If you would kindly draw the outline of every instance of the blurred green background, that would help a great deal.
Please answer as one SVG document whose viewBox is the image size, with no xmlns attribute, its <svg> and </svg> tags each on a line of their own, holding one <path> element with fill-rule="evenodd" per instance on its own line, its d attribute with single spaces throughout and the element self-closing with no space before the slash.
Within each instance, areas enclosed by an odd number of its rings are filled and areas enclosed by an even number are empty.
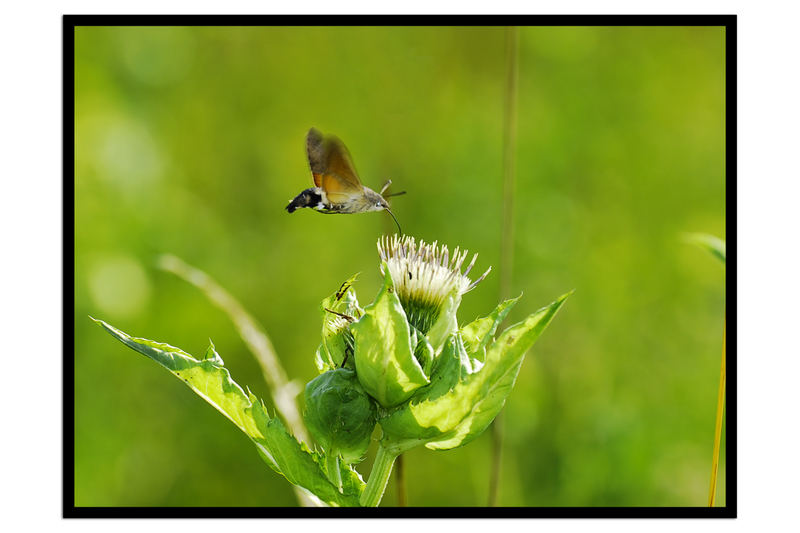
<svg viewBox="0 0 800 533">
<path fill-rule="evenodd" d="M 210 274 L 242 302 L 267 330 L 290 377 L 303 384 L 317 375 L 312 356 L 319 342 L 318 302 L 354 272 L 362 272 L 356 288 L 363 305 L 373 300 L 380 282 L 375 241 L 394 227 L 386 212 L 327 217 L 304 209 L 289 216 L 283 206 L 310 182 L 303 137 L 312 125 L 345 141 L 365 184 L 376 189 L 388 178 L 409 194 L 393 199 L 393 209 L 407 234 L 479 252 L 476 272 L 493 265 L 492 274 L 465 298 L 458 315 L 463 323 L 490 311 L 499 300 L 505 52 L 504 28 L 78 27 L 75 31 L 75 506 L 284 506 L 297 504 L 287 482 L 264 465 L 246 436 L 162 368 L 120 344 L 86 317 L 99 317 L 131 334 L 169 343 L 201 356 L 211 337 L 237 382 L 270 401 L 260 369 L 226 316 L 193 287 L 154 266 L 158 254 L 170 252 Z M 512 293 L 525 293 L 507 323 L 513 323 L 571 289 L 577 290 L 526 359 L 504 412 L 505 444 L 498 504 L 510 506 L 701 506 L 707 504 L 725 302 L 723 265 L 706 252 L 681 241 L 681 233 L 699 231 L 725 237 L 724 27 L 534 27 L 520 29 L 517 165 Z M 418 448 L 405 456 L 409 505 L 478 506 L 487 502 L 491 440 L 488 431 L 469 446 L 441 453 Z M 725 504 L 723 455 L 717 504 Z M 397 504 L 392 481 L 382 504 Z M 368 477 L 371 454 L 358 470 Z"/>
</svg>

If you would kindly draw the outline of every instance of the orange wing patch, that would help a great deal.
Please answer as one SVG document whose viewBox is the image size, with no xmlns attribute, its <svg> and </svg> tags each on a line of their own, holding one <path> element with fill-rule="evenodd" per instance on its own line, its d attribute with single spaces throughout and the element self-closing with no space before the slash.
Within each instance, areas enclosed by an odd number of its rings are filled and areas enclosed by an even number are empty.
<svg viewBox="0 0 800 533">
<path fill-rule="evenodd" d="M 344 203 L 363 194 L 363 186 L 359 185 L 355 186 L 350 182 L 341 179 L 338 175 L 332 174 L 314 174 L 314 179 L 315 183 L 320 182 L 318 186 L 324 190 L 330 203 L 335 204 Z"/>
<path fill-rule="evenodd" d="M 353 164 L 352 159 L 345 145 L 336 137 L 332 135 L 325 136 L 318 130 L 311 128 L 307 135 L 307 154 L 315 186 L 322 188 L 333 202 L 337 202 L 330 195 L 350 197 L 353 193 L 361 193 L 363 188 Z"/>
</svg>

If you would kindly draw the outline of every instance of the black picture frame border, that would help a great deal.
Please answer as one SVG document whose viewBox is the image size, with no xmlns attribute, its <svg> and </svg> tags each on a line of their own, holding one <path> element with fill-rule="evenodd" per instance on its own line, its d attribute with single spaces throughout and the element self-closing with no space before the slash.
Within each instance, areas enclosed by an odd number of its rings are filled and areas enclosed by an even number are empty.
<svg viewBox="0 0 800 533">
<path fill-rule="evenodd" d="M 676 15 L 366 15 L 140 15 L 64 14 L 62 18 L 63 70 L 63 146 L 63 385 L 63 430 L 62 517 L 67 518 L 419 518 L 737 518 L 737 412 L 736 289 L 737 267 L 736 254 L 737 110 L 737 15 L 730 14 Z M 77 507 L 74 503 L 74 394 L 75 374 L 74 361 L 75 153 L 74 126 L 75 122 L 74 29 L 78 26 L 221 26 L 506 26 L 725 26 L 726 206 L 734 206 L 733 213 L 726 213 L 726 317 L 728 329 L 726 363 L 726 507 L 419 507 L 335 508 L 279 507 Z"/>
</svg>

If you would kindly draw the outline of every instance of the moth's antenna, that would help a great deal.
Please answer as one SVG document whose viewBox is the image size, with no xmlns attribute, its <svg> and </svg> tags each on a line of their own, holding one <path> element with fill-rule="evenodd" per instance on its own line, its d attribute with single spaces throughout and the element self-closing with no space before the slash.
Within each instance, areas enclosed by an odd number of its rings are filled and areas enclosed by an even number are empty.
<svg viewBox="0 0 800 533">
<path fill-rule="evenodd" d="M 385 195 L 386 196 L 383 196 L 384 199 L 392 197 L 401 195 L 406 194 L 406 191 L 399 191 L 401 192 L 397 192 Z"/>
<path fill-rule="evenodd" d="M 406 191 L 402 191 L 388 194 L 384 196 L 384 193 L 389 187 L 392 183 L 392 179 L 388 179 L 383 186 L 379 193 L 385 200 L 385 198 L 389 198 L 394 196 L 398 196 L 406 193 Z"/>
<path fill-rule="evenodd" d="M 402 235 L 403 233 L 398 221 L 397 220 L 395 216 L 391 211 L 390 209 L 386 208 L 385 209 L 391 216 L 395 222 L 398 228 L 399 233 Z"/>
</svg>

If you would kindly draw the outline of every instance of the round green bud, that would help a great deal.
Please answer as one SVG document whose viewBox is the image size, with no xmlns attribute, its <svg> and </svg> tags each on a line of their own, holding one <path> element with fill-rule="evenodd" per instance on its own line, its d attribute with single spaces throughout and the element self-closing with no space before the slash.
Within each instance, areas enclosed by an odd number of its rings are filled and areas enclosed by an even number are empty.
<svg viewBox="0 0 800 533">
<path fill-rule="evenodd" d="M 305 388 L 305 400 L 306 406 L 304 414 L 306 425 L 314 438 L 328 455 L 340 455 L 346 463 L 351 464 L 362 460 L 370 442 L 370 437 L 376 423 L 376 405 L 360 384 L 354 371 L 345 368 L 326 371 L 308 383 Z"/>
</svg>

